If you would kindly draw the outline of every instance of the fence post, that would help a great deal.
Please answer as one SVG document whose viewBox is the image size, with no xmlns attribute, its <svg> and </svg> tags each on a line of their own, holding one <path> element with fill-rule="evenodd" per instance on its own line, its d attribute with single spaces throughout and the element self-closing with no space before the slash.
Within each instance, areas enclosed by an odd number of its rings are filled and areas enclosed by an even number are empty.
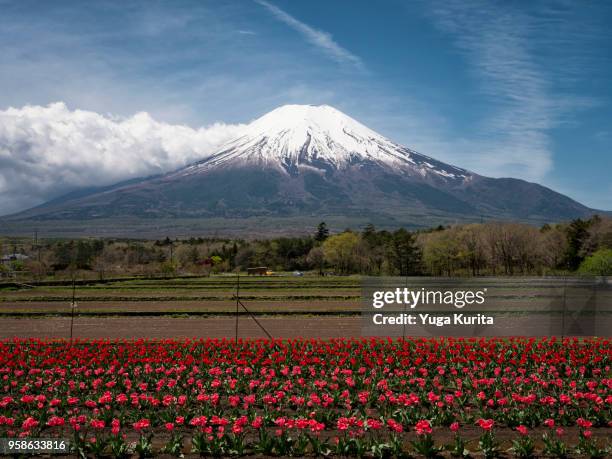
<svg viewBox="0 0 612 459">
<path fill-rule="evenodd" d="M 564 276 L 563 293 L 563 301 L 562 322 L 562 326 L 561 335 L 562 341 L 565 337 L 566 315 L 567 313 L 566 303 L 567 285 L 567 276 L 568 275 Z"/>
<path fill-rule="evenodd" d="M 236 296 L 236 300 L 235 321 L 235 341 L 237 344 L 238 336 L 238 331 L 239 309 L 239 289 L 240 287 L 239 272 L 237 272 Z"/>
<path fill-rule="evenodd" d="M 73 274 L 72 285 L 72 293 L 71 310 L 71 314 L 70 335 L 70 340 L 72 344 L 73 336 L 74 314 L 75 306 L 76 306 L 75 301 L 75 277 Z"/>
</svg>

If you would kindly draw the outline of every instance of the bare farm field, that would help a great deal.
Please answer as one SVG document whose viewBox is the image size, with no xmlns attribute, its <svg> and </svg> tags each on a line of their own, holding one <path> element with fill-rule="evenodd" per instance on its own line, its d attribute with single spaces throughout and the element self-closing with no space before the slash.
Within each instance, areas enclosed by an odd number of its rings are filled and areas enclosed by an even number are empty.
<svg viewBox="0 0 612 459">
<path fill-rule="evenodd" d="M 159 339 L 182 338 L 235 338 L 235 319 L 228 317 L 118 317 L 86 317 L 80 316 L 74 320 L 74 337 L 82 339 L 123 339 L 142 338 Z M 320 317 L 312 316 L 294 317 L 283 316 L 279 317 L 262 317 L 257 319 L 274 338 L 321 338 L 360 337 L 361 322 L 359 317 Z M 68 338 L 70 334 L 70 319 L 65 317 L 27 318 L 5 317 L 0 319 L 2 326 L 0 330 L 0 339 L 20 337 L 43 338 Z M 239 330 L 238 337 L 246 339 L 266 338 L 266 334 L 257 325 L 253 320 L 242 316 L 239 320 Z"/>
<path fill-rule="evenodd" d="M 112 282 L 95 282 L 76 285 L 74 291 L 76 308 L 72 309 L 73 285 L 57 285 L 7 286 L 0 291 L 0 338 L 25 337 L 65 338 L 70 336 L 70 325 L 74 311 L 73 330 L 74 337 L 87 338 L 159 338 L 182 337 L 235 337 L 236 278 L 227 276 L 196 278 L 120 280 Z M 360 336 L 360 287 L 358 277 L 324 278 L 317 277 L 297 278 L 287 277 L 257 277 L 240 279 L 240 300 L 275 337 L 290 337 L 294 336 L 319 337 Z M 240 307 L 239 336 L 253 338 L 266 336 L 244 309 Z"/>
<path fill-rule="evenodd" d="M 288 275 L 253 277 L 240 276 L 239 290 L 236 276 L 221 275 L 208 277 L 97 280 L 75 282 L 74 289 L 70 282 L 43 282 L 34 285 L 8 284 L 0 285 L 0 338 L 29 337 L 68 338 L 72 323 L 72 335 L 76 338 L 119 338 L 228 337 L 257 338 L 266 336 L 264 329 L 272 336 L 280 338 L 300 337 L 319 338 L 392 335 L 402 337 L 407 330 L 364 329 L 361 279 L 355 276 L 299 277 Z M 510 335 L 540 336 L 560 333 L 556 330 L 567 330 L 568 334 L 602 336 L 602 332 L 612 327 L 612 314 L 598 306 L 593 310 L 599 315 L 567 317 L 560 301 L 566 297 L 557 287 L 539 279 L 518 278 L 509 280 L 477 280 L 493 285 L 484 310 L 470 312 L 494 313 L 498 316 L 495 326 L 485 329 L 477 325 L 471 328 L 462 326 L 445 328 L 450 336 L 489 333 L 493 336 Z M 588 307 L 596 298 L 596 305 L 609 305 L 611 292 L 607 290 L 585 296 L 589 301 L 580 300 Z M 413 336 L 436 336 L 441 331 L 433 326 L 409 331 Z M 236 294 L 238 289 L 241 306 L 237 305 Z M 236 334 L 236 311 L 239 317 L 238 330 Z M 436 312 L 436 306 L 431 306 L 429 312 Z"/>
</svg>

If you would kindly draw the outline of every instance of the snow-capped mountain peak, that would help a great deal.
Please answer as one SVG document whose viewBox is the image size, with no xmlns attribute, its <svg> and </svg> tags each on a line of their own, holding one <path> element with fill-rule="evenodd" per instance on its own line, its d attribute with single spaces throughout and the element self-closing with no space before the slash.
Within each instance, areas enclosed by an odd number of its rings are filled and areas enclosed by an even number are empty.
<svg viewBox="0 0 612 459">
<path fill-rule="evenodd" d="M 119 229 L 128 222 L 143 220 L 141 229 L 157 236 L 168 228 L 192 234 L 224 228 L 243 234 L 267 236 L 272 233 L 302 231 L 324 219 L 342 226 L 371 223 L 392 228 L 404 226 L 423 227 L 460 221 L 515 218 L 539 223 L 585 217 L 594 213 L 591 209 L 539 185 L 509 178 L 496 179 L 480 176 L 420 154 L 389 140 L 330 106 L 287 105 L 276 109 L 249 124 L 234 140 L 226 144 L 211 156 L 175 172 L 120 184 L 105 189 L 70 195 L 11 217 L 22 227 L 31 227 L 44 219 L 82 221 L 89 231 L 95 221 L 114 221 Z M 164 223 L 153 231 L 151 222 L 158 218 Z M 100 230 L 107 234 L 107 223 Z"/>
<path fill-rule="evenodd" d="M 376 165 L 392 172 L 424 177 L 431 176 L 446 179 L 465 179 L 470 173 L 465 170 L 444 164 L 393 142 L 331 106 L 327 105 L 285 105 L 275 109 L 250 123 L 239 137 L 225 144 L 213 155 L 186 168 L 179 173 L 186 175 L 205 172 L 218 167 L 247 166 L 272 167 L 294 176 L 302 169 L 337 170 L 367 165 Z"/>
</svg>

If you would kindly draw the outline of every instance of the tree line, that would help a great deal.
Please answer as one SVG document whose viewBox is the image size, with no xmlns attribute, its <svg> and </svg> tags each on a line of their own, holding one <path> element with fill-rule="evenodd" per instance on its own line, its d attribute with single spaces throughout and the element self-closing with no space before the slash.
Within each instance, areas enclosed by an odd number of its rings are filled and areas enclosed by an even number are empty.
<svg viewBox="0 0 612 459">
<path fill-rule="evenodd" d="M 540 275 L 579 272 L 598 275 L 612 275 L 612 218 L 595 216 L 587 220 L 577 219 L 570 222 L 538 227 L 519 223 L 493 222 L 443 226 L 427 230 L 411 231 L 404 229 L 378 230 L 372 224 L 358 231 L 348 230 L 332 235 L 323 221 L 310 236 L 250 240 L 212 238 L 166 239 L 150 241 L 86 239 L 66 241 L 49 241 L 34 245 L 21 244 L 21 252 L 29 256 L 27 260 L 19 262 L 20 268 L 36 277 L 67 275 L 79 271 L 104 277 L 130 274 L 145 275 L 207 274 L 245 270 L 249 267 L 265 266 L 274 271 L 312 271 L 322 275 L 332 274 L 466 276 L 499 275 Z M 7 272 L 6 263 L 2 269 Z"/>
</svg>

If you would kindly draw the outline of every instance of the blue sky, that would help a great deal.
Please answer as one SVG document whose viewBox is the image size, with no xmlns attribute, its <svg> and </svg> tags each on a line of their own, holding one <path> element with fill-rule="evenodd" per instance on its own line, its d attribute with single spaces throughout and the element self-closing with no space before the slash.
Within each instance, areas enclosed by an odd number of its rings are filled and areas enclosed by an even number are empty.
<svg viewBox="0 0 612 459">
<path fill-rule="evenodd" d="M 61 102 L 70 110 L 87 110 L 112 120 L 145 112 L 157 122 L 196 128 L 218 122 L 229 125 L 247 122 L 280 105 L 291 103 L 330 104 L 393 140 L 428 155 L 488 176 L 513 176 L 541 183 L 595 208 L 612 209 L 612 4 L 608 2 L 530 1 L 292 1 L 285 0 L 164 2 L 0 1 L 0 110 Z M 1 152 L 17 141 L 3 141 L 0 134 L 0 167 L 15 167 Z M 42 198 L 34 195 L 22 202 L 4 203 L 5 210 L 17 210 Z M 20 125 L 19 145 L 34 143 L 27 138 L 29 130 Z M 6 196 L 10 196 L 9 178 L 4 178 Z M 54 191 L 65 191 L 71 180 L 64 177 L 64 186 Z M 19 174 L 29 174 L 22 160 Z M 5 126 L 5 137 L 14 132 Z M 52 187 L 39 191 L 47 196 Z"/>
</svg>

